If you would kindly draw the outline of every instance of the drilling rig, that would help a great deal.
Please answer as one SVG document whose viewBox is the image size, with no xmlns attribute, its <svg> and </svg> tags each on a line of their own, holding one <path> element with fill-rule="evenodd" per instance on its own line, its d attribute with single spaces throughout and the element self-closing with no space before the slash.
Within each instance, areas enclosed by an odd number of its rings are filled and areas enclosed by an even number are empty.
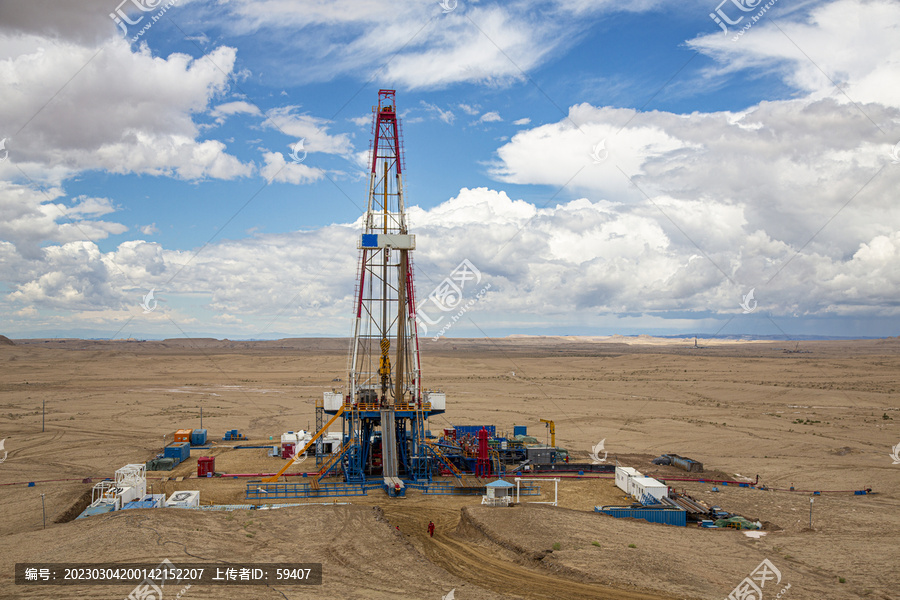
<svg viewBox="0 0 900 600">
<path fill-rule="evenodd" d="M 443 460 L 439 450 L 426 439 L 428 417 L 445 411 L 445 394 L 423 390 L 417 328 L 412 253 L 415 249 L 415 235 L 409 233 L 403 184 L 402 134 L 393 90 L 383 89 L 378 91 L 378 104 L 373 109 L 373 138 L 370 152 L 367 206 L 358 245 L 359 258 L 353 317 L 353 335 L 349 355 L 347 388 L 344 393 L 325 392 L 322 409 L 333 418 L 310 440 L 310 444 L 339 417 L 342 422 L 342 446 L 323 465 L 316 480 L 342 471 L 346 484 L 364 484 L 380 477 L 389 495 L 404 495 L 407 482 L 431 482 L 431 460 Z M 289 465 L 269 481 L 276 481 Z"/>
</svg>

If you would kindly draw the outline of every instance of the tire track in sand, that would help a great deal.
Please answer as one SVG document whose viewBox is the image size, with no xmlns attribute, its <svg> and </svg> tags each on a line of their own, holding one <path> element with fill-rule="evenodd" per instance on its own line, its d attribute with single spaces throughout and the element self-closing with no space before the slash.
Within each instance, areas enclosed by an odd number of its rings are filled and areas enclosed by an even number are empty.
<svg viewBox="0 0 900 600">
<path fill-rule="evenodd" d="M 485 548 L 453 535 L 460 521 L 460 510 L 429 507 L 426 511 L 419 506 L 395 505 L 382 506 L 384 514 L 390 523 L 417 538 L 415 544 L 432 563 L 457 577 L 479 587 L 491 590 L 505 596 L 511 595 L 534 600 L 558 599 L 567 600 L 574 598 L 589 600 L 669 600 L 669 597 L 653 593 L 624 590 L 600 584 L 580 582 L 525 566 L 501 557 Z M 436 523 L 436 531 L 433 538 L 427 535 L 427 526 L 429 518 Z"/>
</svg>

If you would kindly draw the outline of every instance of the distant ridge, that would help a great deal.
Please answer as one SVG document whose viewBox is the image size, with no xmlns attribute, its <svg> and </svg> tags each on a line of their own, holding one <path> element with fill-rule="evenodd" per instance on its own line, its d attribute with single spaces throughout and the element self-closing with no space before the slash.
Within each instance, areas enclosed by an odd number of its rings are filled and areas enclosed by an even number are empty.
<svg viewBox="0 0 900 600">
<path fill-rule="evenodd" d="M 13 341 L 6 337 L 7 336 L 0 335 L 0 345 L 15 345 Z"/>
</svg>

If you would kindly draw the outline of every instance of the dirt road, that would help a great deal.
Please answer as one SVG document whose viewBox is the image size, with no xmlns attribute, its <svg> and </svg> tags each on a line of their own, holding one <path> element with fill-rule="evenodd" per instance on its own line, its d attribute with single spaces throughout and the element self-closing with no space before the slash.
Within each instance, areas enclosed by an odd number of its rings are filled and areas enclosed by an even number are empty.
<svg viewBox="0 0 900 600">
<path fill-rule="evenodd" d="M 580 582 L 515 562 L 512 558 L 502 555 L 502 549 L 479 544 L 456 531 L 460 522 L 460 509 L 430 507 L 427 511 L 418 506 L 395 503 L 383 506 L 384 514 L 388 521 L 410 535 L 412 541 L 432 563 L 467 581 L 500 594 L 517 596 L 535 600 L 579 598 L 589 600 L 669 600 L 667 596 L 627 591 L 595 583 Z M 429 520 L 434 521 L 436 526 L 433 538 L 428 536 L 427 529 Z"/>
</svg>

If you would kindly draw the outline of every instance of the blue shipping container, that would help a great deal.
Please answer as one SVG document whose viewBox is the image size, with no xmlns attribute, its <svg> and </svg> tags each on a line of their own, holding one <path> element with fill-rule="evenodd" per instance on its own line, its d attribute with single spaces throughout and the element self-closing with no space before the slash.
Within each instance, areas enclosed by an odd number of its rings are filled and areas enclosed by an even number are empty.
<svg viewBox="0 0 900 600">
<path fill-rule="evenodd" d="M 190 455 L 190 444 L 187 442 L 181 442 L 167 446 L 164 450 L 164 457 L 173 458 L 176 462 L 176 464 L 184 461 L 188 459 Z"/>
<path fill-rule="evenodd" d="M 633 518 L 647 520 L 648 522 L 679 526 L 686 526 L 686 511 L 682 510 L 664 509 L 640 509 L 618 508 L 601 509 L 600 507 L 595 507 L 595 511 L 612 516 L 616 518 Z"/>
<path fill-rule="evenodd" d="M 523 435 L 527 435 L 527 426 L 514 426 L 514 436 Z"/>
<path fill-rule="evenodd" d="M 206 444 L 207 440 L 207 429 L 194 429 L 191 434 L 191 439 L 190 443 L 194 446 L 198 446 Z"/>
</svg>

